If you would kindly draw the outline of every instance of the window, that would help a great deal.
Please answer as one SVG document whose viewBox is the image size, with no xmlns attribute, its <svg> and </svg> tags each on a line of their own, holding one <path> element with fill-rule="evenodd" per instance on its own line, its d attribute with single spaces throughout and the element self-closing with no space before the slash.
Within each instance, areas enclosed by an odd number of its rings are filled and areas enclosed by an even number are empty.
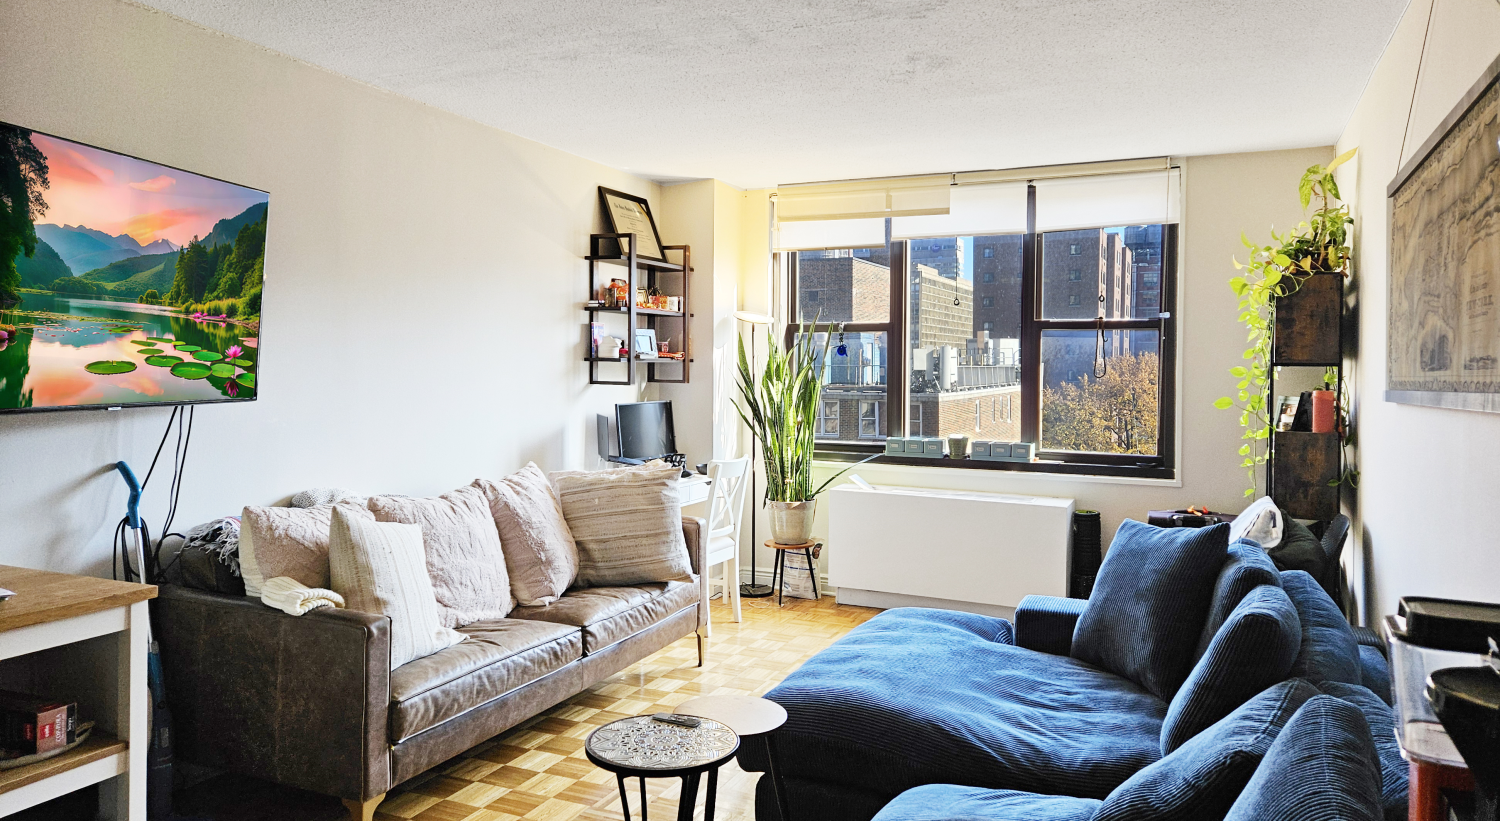
<svg viewBox="0 0 1500 821">
<path fill-rule="evenodd" d="M 920 237 L 916 224 L 903 240 L 895 218 L 884 221 L 887 244 L 857 251 L 789 252 L 785 254 L 792 314 L 810 323 L 814 312 L 803 294 L 818 290 L 822 321 L 844 322 L 842 335 L 832 330 L 825 397 L 845 400 L 841 427 L 825 411 L 818 422 L 819 452 L 858 458 L 880 447 L 877 441 L 888 435 L 944 437 L 953 433 L 1037 443 L 1040 460 L 1026 464 L 974 461 L 950 463 L 967 468 L 1173 478 L 1175 474 L 1174 434 L 1175 302 L 1178 232 L 1174 222 L 1077 228 L 1083 220 L 1042 217 L 1040 200 L 1045 184 L 1021 185 L 1028 203 L 1021 229 L 1002 227 L 1007 233 Z M 1099 262 L 1079 259 L 1089 246 L 1099 249 Z M 1059 230 L 1034 230 L 1044 224 L 1067 226 Z"/>
<path fill-rule="evenodd" d="M 883 402 L 876 400 L 861 400 L 859 404 L 859 438 L 884 438 L 884 431 L 881 421 Z"/>
<path fill-rule="evenodd" d="M 840 404 L 839 400 L 823 398 L 820 402 L 816 431 L 817 436 L 837 437 L 839 432 L 839 422 Z"/>
</svg>

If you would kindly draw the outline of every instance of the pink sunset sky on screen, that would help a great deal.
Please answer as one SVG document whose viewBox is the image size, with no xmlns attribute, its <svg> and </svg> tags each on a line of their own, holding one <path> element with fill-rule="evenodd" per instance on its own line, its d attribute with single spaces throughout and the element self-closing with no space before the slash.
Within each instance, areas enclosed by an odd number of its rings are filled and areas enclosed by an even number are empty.
<svg viewBox="0 0 1500 821">
<path fill-rule="evenodd" d="M 250 206 L 268 201 L 266 193 L 53 137 L 34 133 L 31 141 L 48 159 L 50 187 L 43 194 L 49 208 L 35 217 L 37 223 L 83 226 L 113 235 L 127 234 L 143 245 L 163 238 L 180 247 L 194 238 L 207 236 L 217 221 L 237 216 Z"/>
</svg>

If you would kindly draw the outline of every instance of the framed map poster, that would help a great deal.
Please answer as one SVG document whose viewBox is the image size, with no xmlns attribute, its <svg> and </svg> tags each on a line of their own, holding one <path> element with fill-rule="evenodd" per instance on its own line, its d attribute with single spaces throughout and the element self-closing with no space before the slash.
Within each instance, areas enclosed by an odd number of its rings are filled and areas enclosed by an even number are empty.
<svg viewBox="0 0 1500 821">
<path fill-rule="evenodd" d="M 638 257 L 665 262 L 660 239 L 646 199 L 600 186 L 599 191 L 602 206 L 613 233 L 635 233 L 637 240 L 636 253 Z M 620 241 L 620 254 L 624 254 L 624 242 Z"/>
<path fill-rule="evenodd" d="M 1500 59 L 1496 60 L 1389 185 L 1390 233 L 1386 401 L 1500 413 L 1500 141 Z"/>
</svg>

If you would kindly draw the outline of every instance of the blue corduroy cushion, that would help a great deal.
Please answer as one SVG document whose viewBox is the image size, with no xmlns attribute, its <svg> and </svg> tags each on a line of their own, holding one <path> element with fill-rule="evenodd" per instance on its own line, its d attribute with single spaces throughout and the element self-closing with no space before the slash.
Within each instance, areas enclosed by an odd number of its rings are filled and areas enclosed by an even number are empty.
<svg viewBox="0 0 1500 821">
<path fill-rule="evenodd" d="M 1302 629 L 1302 645 L 1291 672 L 1292 676 L 1303 678 L 1315 684 L 1327 681 L 1360 684 L 1362 680 L 1357 640 L 1353 631 L 1344 616 L 1318 583 L 1304 571 L 1285 571 L 1281 573 L 1282 587 L 1298 611 Z"/>
<path fill-rule="evenodd" d="M 1131 682 L 1071 658 L 1042 654 L 996 640 L 1002 633 L 1008 641 L 1008 622 L 970 614 L 905 608 L 883 612 L 811 659 L 766 695 L 788 709 L 788 722 L 776 733 L 779 765 L 787 773 L 815 774 L 819 780 L 885 794 L 889 800 L 910 787 L 941 783 L 1101 798 L 1136 771 L 1158 759 L 1163 701 Z M 762 745 L 743 745 L 739 761 L 746 770 L 766 770 Z"/>
<path fill-rule="evenodd" d="M 1301 645 L 1301 626 L 1296 610 L 1279 586 L 1261 585 L 1245 595 L 1231 613 L 1170 704 L 1163 724 L 1161 740 L 1162 753 L 1166 755 L 1264 689 L 1286 678 Z"/>
<path fill-rule="evenodd" d="M 1003 790 L 991 790 L 947 784 L 935 784 L 915 788 L 904 792 L 879 812 L 872 821 L 1021 821 L 1090 821 L 1102 802 L 1095 800 Z"/>
<path fill-rule="evenodd" d="M 1333 682 L 1326 682 L 1318 686 L 1323 692 L 1352 704 L 1360 710 L 1370 730 L 1381 771 L 1381 799 L 1386 821 L 1404 821 L 1408 818 L 1409 784 L 1409 765 L 1403 758 L 1395 735 L 1396 717 L 1394 709 L 1367 687 Z"/>
<path fill-rule="evenodd" d="M 1227 558 L 1227 523 L 1205 528 L 1160 528 L 1127 519 L 1121 524 L 1104 559 L 1086 609 L 1078 622 L 1070 649 L 1073 657 L 1127 678 L 1164 700 L 1170 700 L 1191 669 L 1196 642 L 1202 629 L 1218 575 Z"/>
<path fill-rule="evenodd" d="M 1281 586 L 1279 573 L 1268 555 L 1257 543 L 1241 540 L 1228 546 L 1228 556 L 1217 576 L 1207 616 L 1199 637 L 1194 657 L 1195 663 L 1207 650 L 1209 644 L 1237 605 L 1249 592 L 1262 585 Z"/>
<path fill-rule="evenodd" d="M 1079 599 L 1034 595 L 1028 595 L 1022 599 L 1015 611 L 1014 622 L 1017 646 L 1042 652 L 1065 656 L 1070 654 L 1072 637 L 1078 620 L 1086 608 L 1087 602 Z"/>
<path fill-rule="evenodd" d="M 1368 726 L 1357 707 L 1330 696 L 1320 694 L 1306 702 L 1280 734 L 1227 816 L 1225 821 L 1378 821 L 1382 818 L 1379 805 L 1380 773 Z"/>
<path fill-rule="evenodd" d="M 1378 696 L 1388 704 L 1392 703 L 1391 685 L 1388 661 L 1378 648 L 1361 644 L 1358 648 L 1360 663 L 1360 683 Z"/>
<path fill-rule="evenodd" d="M 1093 821 L 1209 821 L 1222 818 L 1288 721 L 1306 701 L 1319 695 L 1316 689 L 1302 680 L 1288 680 L 1265 690 L 1158 762 L 1138 772 L 1107 797 Z"/>
</svg>

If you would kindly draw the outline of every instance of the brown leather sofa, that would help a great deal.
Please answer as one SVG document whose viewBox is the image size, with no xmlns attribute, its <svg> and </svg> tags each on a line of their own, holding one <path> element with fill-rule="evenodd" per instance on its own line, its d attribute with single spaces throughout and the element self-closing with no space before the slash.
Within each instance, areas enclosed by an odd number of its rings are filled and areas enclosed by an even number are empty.
<svg viewBox="0 0 1500 821">
<path fill-rule="evenodd" d="M 356 821 L 368 821 L 389 789 L 522 722 L 683 637 L 697 634 L 700 667 L 708 612 L 703 520 L 685 517 L 683 528 L 696 576 L 694 581 L 575 589 L 548 607 L 518 607 L 506 618 L 460 627 L 471 639 L 391 671 L 389 617 L 325 608 L 295 618 L 252 599 L 169 585 L 161 586 L 153 617 L 176 731 L 174 748 L 179 759 L 340 797 Z"/>
</svg>

